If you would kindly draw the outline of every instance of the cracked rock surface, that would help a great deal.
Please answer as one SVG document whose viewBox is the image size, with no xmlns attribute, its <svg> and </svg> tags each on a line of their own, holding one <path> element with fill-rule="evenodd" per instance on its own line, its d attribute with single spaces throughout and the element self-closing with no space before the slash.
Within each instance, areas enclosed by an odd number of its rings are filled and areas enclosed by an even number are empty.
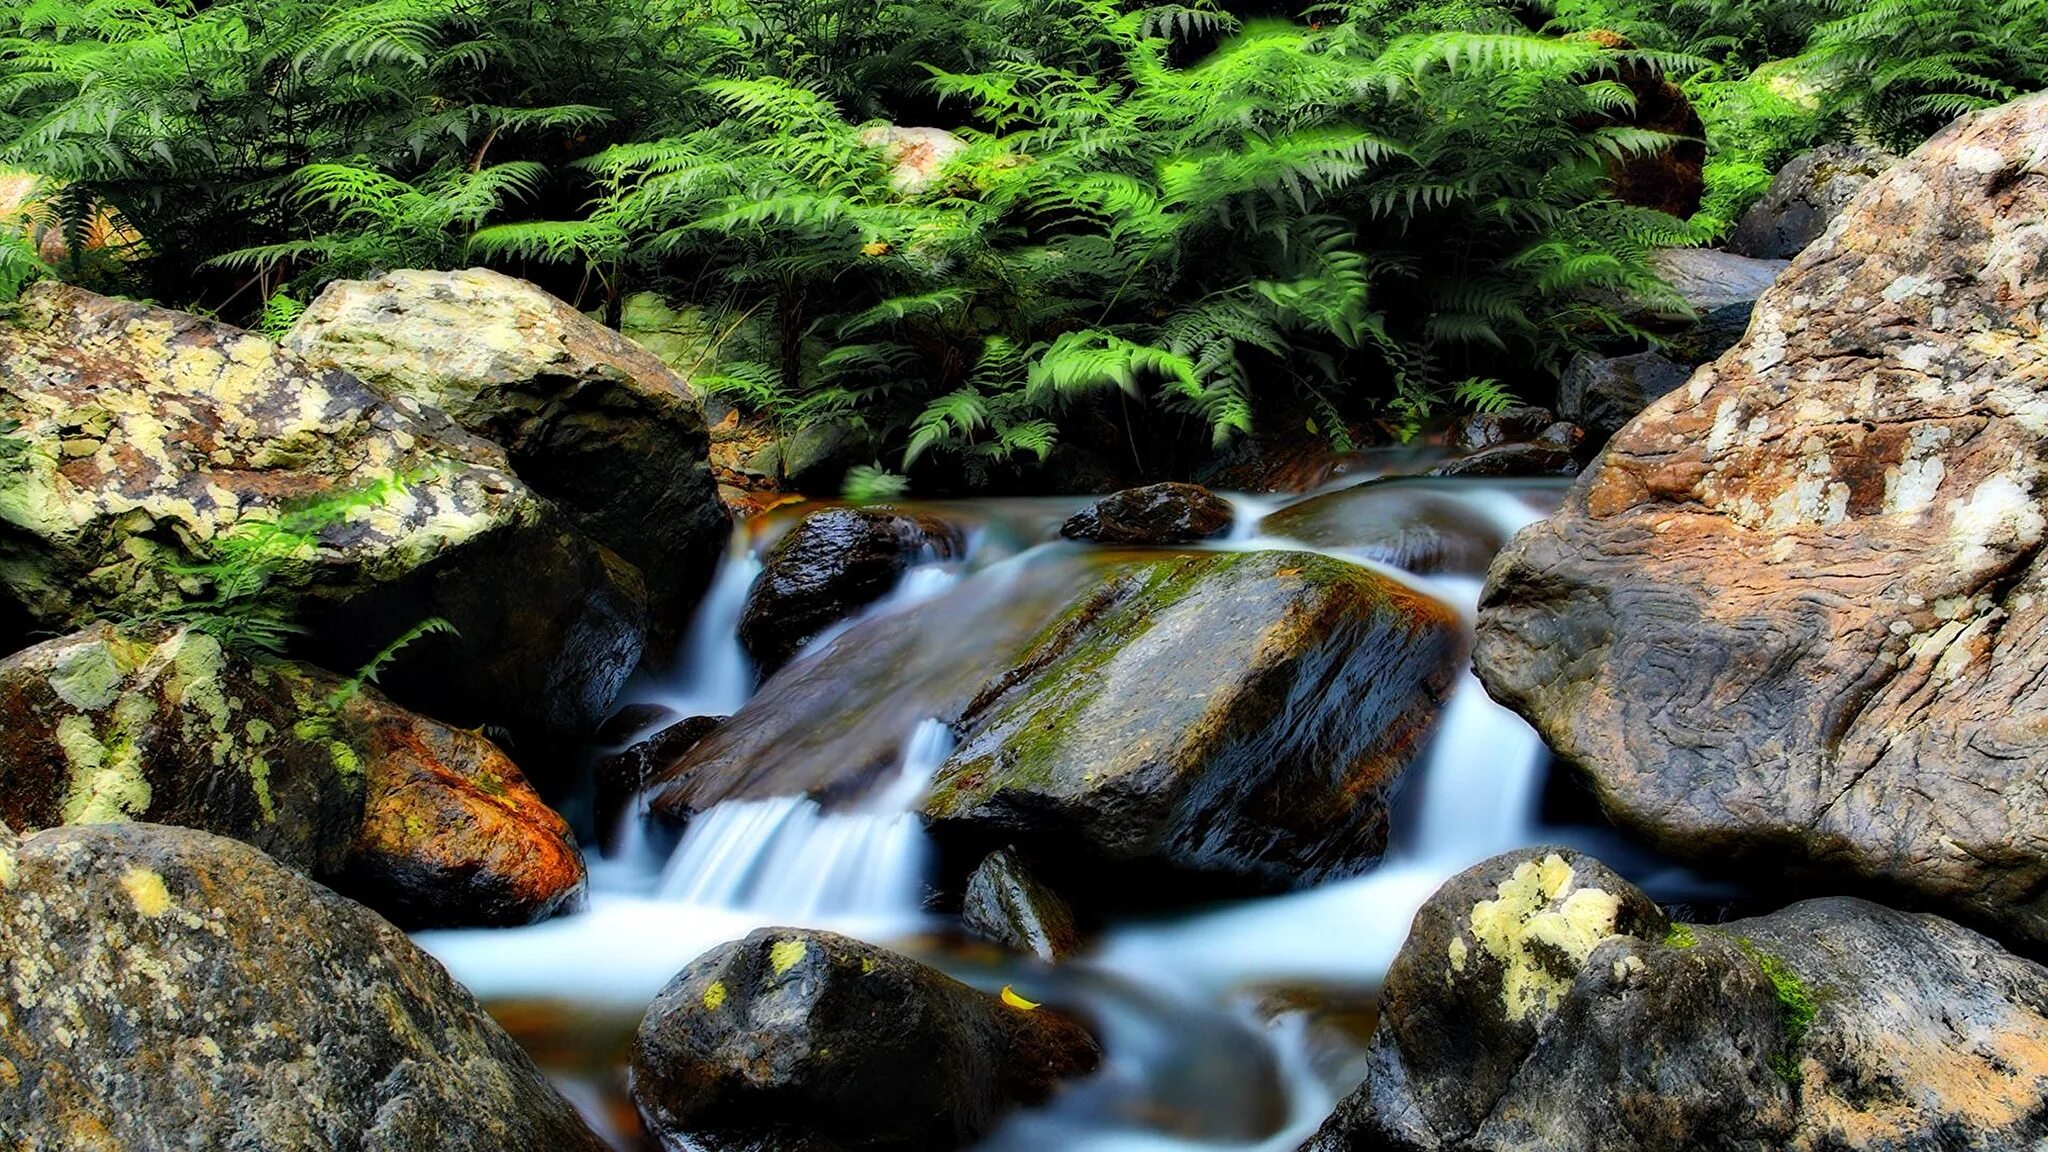
<svg viewBox="0 0 2048 1152">
<path fill-rule="evenodd" d="M 1481 608 L 1476 665 L 1490 692 L 1531 720 L 1552 746 L 1590 776 L 1608 813 L 1675 857 L 1783 868 L 1876 889 L 2034 943 L 2048 937 L 2048 571 L 2042 562 L 2048 425 L 2048 97 L 2038 96 L 1961 120 L 1872 183 L 1759 301 L 1745 340 L 1623 427 L 1552 518 L 1523 532 L 1494 563 Z"/>
</svg>

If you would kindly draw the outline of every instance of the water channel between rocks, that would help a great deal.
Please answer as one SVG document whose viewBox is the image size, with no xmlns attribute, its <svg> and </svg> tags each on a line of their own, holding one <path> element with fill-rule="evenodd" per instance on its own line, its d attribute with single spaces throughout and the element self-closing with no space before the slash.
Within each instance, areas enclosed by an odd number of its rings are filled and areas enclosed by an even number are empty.
<svg viewBox="0 0 2048 1152">
<path fill-rule="evenodd" d="M 1057 524 L 1087 501 L 1078 498 L 962 501 L 921 507 L 969 528 L 964 557 L 914 567 L 892 594 L 863 612 L 871 620 L 928 600 L 917 618 L 927 622 L 885 682 L 865 684 L 864 736 L 898 742 L 896 771 L 852 805 L 829 811 L 804 796 L 727 801 L 696 817 L 678 841 L 635 819 L 602 857 L 591 847 L 589 908 L 530 928 L 425 932 L 418 940 L 493 1009 L 608 1138 L 623 1148 L 641 1147 L 622 1087 L 628 1045 L 641 1011 L 668 979 L 706 949 L 766 925 L 825 928 L 903 950 L 991 991 L 1004 985 L 1086 1019 L 1105 1045 L 1104 1067 L 1042 1108 L 1012 1116 L 980 1146 L 986 1151 L 1293 1150 L 1356 1080 L 1377 984 L 1405 937 L 1414 911 L 1443 880 L 1482 858 L 1537 843 L 1566 843 L 1596 852 L 1663 901 L 1703 900 L 1723 895 L 1592 825 L 1545 817 L 1549 754 L 1526 723 L 1490 701 L 1467 669 L 1441 715 L 1430 747 L 1408 771 L 1385 860 L 1365 873 L 1295 893 L 1113 921 L 1076 959 L 1052 968 L 963 941 L 952 919 L 926 911 L 932 851 L 914 808 L 952 741 L 926 701 L 959 680 L 959 665 L 993 640 L 1042 625 L 1100 550 L 1057 540 Z M 1515 530 L 1552 510 L 1565 482 L 1351 478 L 1298 497 L 1237 497 L 1238 527 L 1218 548 L 1309 550 L 1368 565 L 1456 607 L 1470 627 L 1488 560 Z M 742 526 L 670 675 L 634 685 L 628 700 L 660 703 L 684 715 L 730 715 L 752 695 L 755 676 L 736 638 L 740 611 L 765 549 L 794 516 L 781 511 Z M 846 633 L 844 625 L 810 643 L 814 653 Z"/>
</svg>

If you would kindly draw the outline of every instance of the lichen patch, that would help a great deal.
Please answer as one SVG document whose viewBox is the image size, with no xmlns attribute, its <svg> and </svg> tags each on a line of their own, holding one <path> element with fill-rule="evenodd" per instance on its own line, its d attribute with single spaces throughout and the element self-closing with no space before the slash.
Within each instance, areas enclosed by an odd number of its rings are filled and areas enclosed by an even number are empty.
<svg viewBox="0 0 2048 1152">
<path fill-rule="evenodd" d="M 1540 861 L 1524 861 L 1497 889 L 1497 899 L 1476 902 L 1468 921 L 1471 936 L 1500 965 L 1503 1009 L 1509 1019 L 1519 1021 L 1554 1010 L 1591 952 L 1601 941 L 1616 934 L 1620 897 L 1597 888 L 1574 888 L 1575 872 L 1568 862 L 1553 852 Z"/>
<path fill-rule="evenodd" d="M 146 918 L 154 918 L 163 914 L 171 908 L 173 903 L 162 876 L 152 870 L 138 866 L 129 869 L 121 878 L 121 886 L 126 891 L 138 912 Z"/>
</svg>

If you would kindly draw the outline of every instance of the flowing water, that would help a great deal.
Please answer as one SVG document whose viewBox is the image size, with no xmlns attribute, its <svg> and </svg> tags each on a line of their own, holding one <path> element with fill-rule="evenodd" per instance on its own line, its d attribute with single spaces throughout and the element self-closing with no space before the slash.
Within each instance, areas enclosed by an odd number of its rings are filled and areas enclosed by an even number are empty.
<svg viewBox="0 0 2048 1152">
<path fill-rule="evenodd" d="M 1590 825 L 1544 819 L 1548 755 L 1535 733 L 1464 674 L 1399 799 L 1387 858 L 1367 874 L 1290 894 L 1111 923 L 1080 957 L 1052 968 L 963 941 L 947 919 L 925 911 L 931 855 L 914 807 L 950 749 L 950 729 L 936 719 L 980 655 L 1051 617 L 1092 554 L 1085 546 L 1055 541 L 1055 526 L 1083 500 L 977 500 L 928 508 L 970 528 L 963 559 L 919 564 L 863 620 L 892 619 L 927 601 L 889 676 L 857 688 L 877 704 L 861 713 L 901 750 L 895 770 L 852 806 L 827 810 L 805 796 L 727 801 L 702 814 L 672 843 L 632 819 L 608 856 L 592 860 L 589 909 L 526 929 L 422 933 L 420 941 L 499 1014 L 607 1136 L 624 1149 L 641 1147 L 620 1091 L 625 1042 L 645 1005 L 671 976 L 708 947 L 769 925 L 827 928 L 912 953 L 986 989 L 1012 983 L 1028 996 L 1081 1014 L 1104 1042 L 1104 1067 L 1041 1109 L 1013 1116 L 982 1145 L 988 1152 L 1293 1150 L 1356 1080 L 1375 987 L 1400 946 L 1415 909 L 1452 873 L 1514 847 L 1563 842 L 1594 851 L 1663 900 L 1710 899 L 1722 895 Z M 1235 497 L 1239 526 L 1220 549 L 1310 549 L 1369 565 L 1473 616 L 1487 560 L 1515 530 L 1555 507 L 1563 482 L 1379 481 L 1352 477 L 1305 497 Z M 670 679 L 636 685 L 630 697 L 691 715 L 732 713 L 748 699 L 756 677 L 736 639 L 738 616 L 764 551 L 794 517 L 781 513 L 742 526 Z M 844 633 L 841 628 L 807 648 L 817 652 Z"/>
</svg>

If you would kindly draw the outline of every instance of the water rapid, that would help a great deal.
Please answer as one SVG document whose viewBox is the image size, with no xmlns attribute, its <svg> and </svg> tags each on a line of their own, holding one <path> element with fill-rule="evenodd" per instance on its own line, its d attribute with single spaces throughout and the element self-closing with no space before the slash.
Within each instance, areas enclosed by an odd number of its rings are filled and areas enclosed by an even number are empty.
<svg viewBox="0 0 2048 1152">
<path fill-rule="evenodd" d="M 883 618 L 929 601 L 928 630 L 891 683 L 862 687 L 891 705 L 875 711 L 902 749 L 895 771 L 855 806 L 829 809 L 802 795 L 724 802 L 697 816 L 670 851 L 634 821 L 606 859 L 593 859 L 588 910 L 523 930 L 426 932 L 419 940 L 490 1005 L 539 1001 L 600 1014 L 610 1029 L 626 1029 L 666 980 L 705 949 L 767 925 L 828 928 L 910 952 L 984 988 L 1013 983 L 1085 1015 L 1105 1044 L 1105 1067 L 1040 1110 L 1013 1117 L 984 1143 L 989 1152 L 1065 1149 L 1117 1152 L 1294 1149 L 1354 1081 L 1374 988 L 1401 944 L 1414 911 L 1444 879 L 1482 858 L 1529 844 L 1564 841 L 1605 851 L 1666 897 L 1691 895 L 1690 878 L 1632 854 L 1589 826 L 1545 824 L 1546 751 L 1533 730 L 1487 697 L 1469 671 L 1460 677 L 1425 756 L 1410 769 L 1384 862 L 1364 874 L 1304 891 L 1109 924 L 1084 956 L 1052 968 L 961 945 L 925 906 L 931 855 L 915 806 L 951 747 L 934 701 L 992 639 L 1049 617 L 1084 546 L 1050 540 L 1056 523 L 1082 501 L 991 500 L 932 507 L 971 528 L 964 559 L 919 563 L 860 619 Z M 1456 608 L 1471 623 L 1487 559 L 1516 529 L 1546 513 L 1562 494 L 1562 484 L 1346 480 L 1302 497 L 1235 497 L 1239 527 L 1218 549 L 1310 549 L 1376 568 Z M 741 608 L 777 524 L 744 527 L 704 603 L 673 677 L 636 685 L 630 698 L 690 714 L 730 714 L 749 698 L 755 676 L 735 636 Z M 554 1070 L 582 1101 L 601 1095 L 607 1069 Z M 833 643 L 845 628 L 812 641 L 808 653 Z"/>
</svg>

